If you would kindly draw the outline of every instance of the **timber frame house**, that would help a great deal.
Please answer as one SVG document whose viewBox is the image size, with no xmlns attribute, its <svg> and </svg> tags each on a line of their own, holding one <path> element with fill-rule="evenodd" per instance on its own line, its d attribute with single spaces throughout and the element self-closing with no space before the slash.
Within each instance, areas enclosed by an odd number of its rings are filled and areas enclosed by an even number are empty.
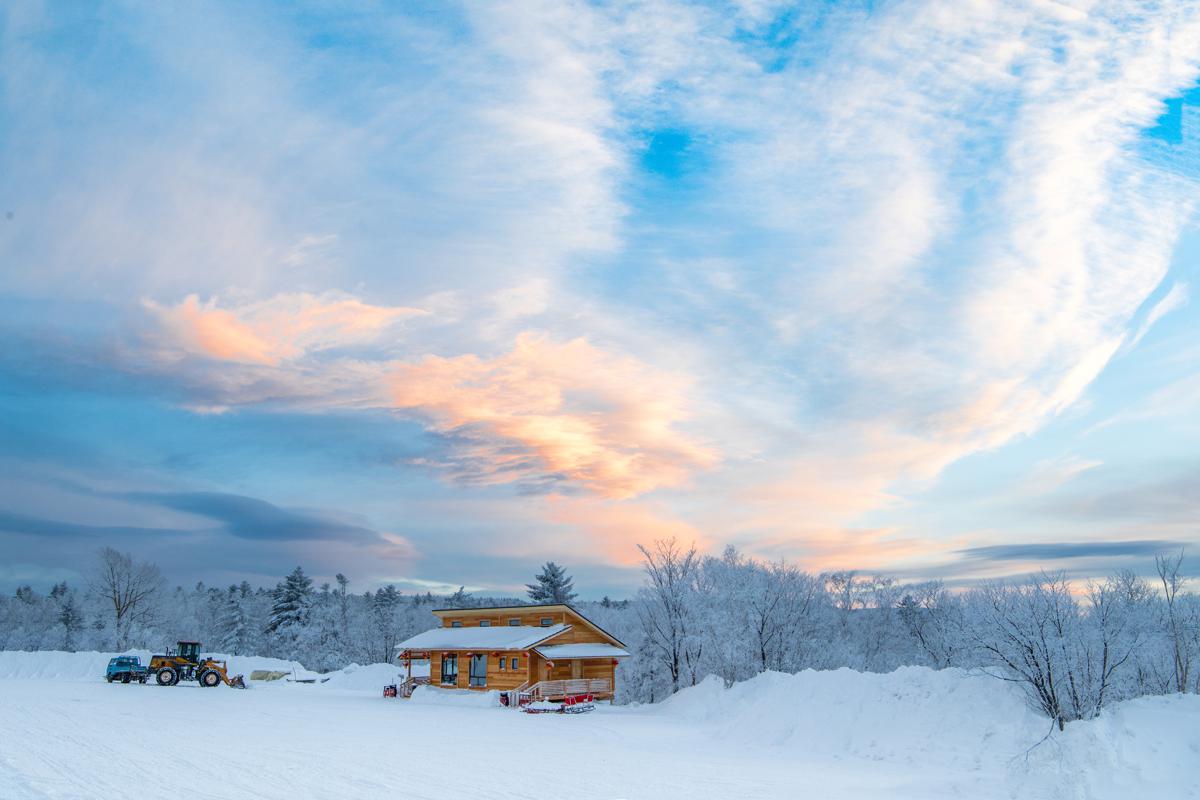
<svg viewBox="0 0 1200 800">
<path fill-rule="evenodd" d="M 548 604 L 505 607 L 440 609 L 431 612 L 441 620 L 442 627 L 421 633 L 397 645 L 398 658 L 408 675 L 399 692 L 402 697 L 410 696 L 417 685 L 425 683 L 447 689 L 502 692 L 502 701 L 511 706 L 588 694 L 611 700 L 615 690 L 615 672 L 619 659 L 630 656 L 624 644 L 567 604 Z M 412 661 L 429 661 L 429 678 L 412 676 Z"/>
</svg>

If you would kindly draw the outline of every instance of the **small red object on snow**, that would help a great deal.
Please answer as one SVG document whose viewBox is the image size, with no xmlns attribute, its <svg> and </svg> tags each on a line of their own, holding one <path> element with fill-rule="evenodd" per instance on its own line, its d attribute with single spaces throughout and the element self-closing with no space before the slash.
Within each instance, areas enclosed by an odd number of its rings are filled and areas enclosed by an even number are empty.
<svg viewBox="0 0 1200 800">
<path fill-rule="evenodd" d="M 384 687 L 383 694 L 384 698 L 393 698 L 397 697 L 397 685 L 389 685 Z"/>
</svg>

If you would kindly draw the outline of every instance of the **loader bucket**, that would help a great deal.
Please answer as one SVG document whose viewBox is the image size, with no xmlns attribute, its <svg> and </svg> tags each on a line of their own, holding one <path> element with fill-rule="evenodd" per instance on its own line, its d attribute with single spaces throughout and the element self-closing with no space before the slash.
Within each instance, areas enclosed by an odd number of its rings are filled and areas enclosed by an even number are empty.
<svg viewBox="0 0 1200 800">
<path fill-rule="evenodd" d="M 229 685 L 234 688 L 245 689 L 247 688 L 242 675 L 236 675 L 229 679 Z"/>
</svg>

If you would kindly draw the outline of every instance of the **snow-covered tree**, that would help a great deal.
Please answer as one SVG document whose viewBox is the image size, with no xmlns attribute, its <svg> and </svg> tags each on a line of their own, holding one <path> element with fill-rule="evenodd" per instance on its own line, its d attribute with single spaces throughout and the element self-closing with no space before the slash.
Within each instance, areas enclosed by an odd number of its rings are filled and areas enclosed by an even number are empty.
<svg viewBox="0 0 1200 800">
<path fill-rule="evenodd" d="M 552 561 L 548 561 L 543 565 L 542 570 L 535 578 L 535 583 L 527 584 L 528 594 L 529 599 L 535 603 L 546 603 L 569 604 L 575 600 L 577 595 L 573 590 L 573 578 L 567 575 L 565 569 Z"/>
<path fill-rule="evenodd" d="M 649 657 L 659 662 L 670 681 L 671 690 L 676 691 L 684 685 L 693 685 L 702 677 L 700 659 L 703 652 L 702 630 L 697 618 L 698 606 L 696 591 L 700 560 L 694 545 L 684 551 L 673 538 L 656 541 L 652 549 L 639 545 L 644 560 L 643 567 L 649 583 L 639 593 L 638 613 L 642 626 L 642 641 Z"/>
<path fill-rule="evenodd" d="M 303 627 L 307 622 L 312 599 L 312 579 L 306 576 L 302 568 L 298 565 L 276 588 L 273 596 L 274 600 L 266 630 L 270 633 L 277 633 L 283 629 Z"/>
<path fill-rule="evenodd" d="M 61 591 L 52 591 L 52 596 L 61 601 L 60 611 L 58 616 L 58 620 L 63 632 L 62 649 L 68 651 L 75 651 L 78 634 L 84 629 L 84 618 L 77 605 L 74 594 L 67 591 L 64 583 Z M 60 588 L 56 586 L 56 590 Z"/>
<path fill-rule="evenodd" d="M 250 624 L 243 601 L 245 597 L 239 592 L 238 587 L 230 586 L 225 599 L 220 621 L 221 634 L 220 645 L 223 651 L 230 654 L 245 654 L 249 652 L 252 633 Z"/>
<path fill-rule="evenodd" d="M 122 650 L 128 647 L 135 628 L 150 625 L 155 611 L 154 601 L 166 583 L 157 566 L 151 563 L 135 561 L 132 555 L 120 552 L 110 547 L 106 547 L 98 552 L 98 562 L 91 579 L 91 591 L 108 605 L 112 613 L 116 649 Z"/>
</svg>

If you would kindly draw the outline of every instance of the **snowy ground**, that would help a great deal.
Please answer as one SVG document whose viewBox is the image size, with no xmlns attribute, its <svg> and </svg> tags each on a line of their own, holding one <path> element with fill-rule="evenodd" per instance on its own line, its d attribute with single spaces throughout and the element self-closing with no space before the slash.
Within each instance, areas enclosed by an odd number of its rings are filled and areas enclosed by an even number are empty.
<svg viewBox="0 0 1200 800">
<path fill-rule="evenodd" d="M 383 664 L 336 674 L 326 684 L 255 684 L 251 691 L 109 684 L 95 678 L 94 664 L 107 662 L 102 654 L 0 654 L 0 799 L 139 797 L 187 792 L 192 798 L 479 798 L 857 798 L 1200 798 L 1200 697 L 1148 698 L 1121 705 L 1094 722 L 1078 723 L 1026 754 L 1047 731 L 1047 722 L 1027 712 L 1009 685 L 956 672 L 907 668 L 885 676 L 842 671 L 791 675 L 769 674 L 726 691 L 715 681 L 684 692 L 663 705 L 638 708 L 602 708 L 587 716 L 527 715 L 504 709 L 424 701 L 384 700 L 379 689 L 395 670 Z M 277 668 L 279 662 L 253 658 L 235 668 Z"/>
</svg>

